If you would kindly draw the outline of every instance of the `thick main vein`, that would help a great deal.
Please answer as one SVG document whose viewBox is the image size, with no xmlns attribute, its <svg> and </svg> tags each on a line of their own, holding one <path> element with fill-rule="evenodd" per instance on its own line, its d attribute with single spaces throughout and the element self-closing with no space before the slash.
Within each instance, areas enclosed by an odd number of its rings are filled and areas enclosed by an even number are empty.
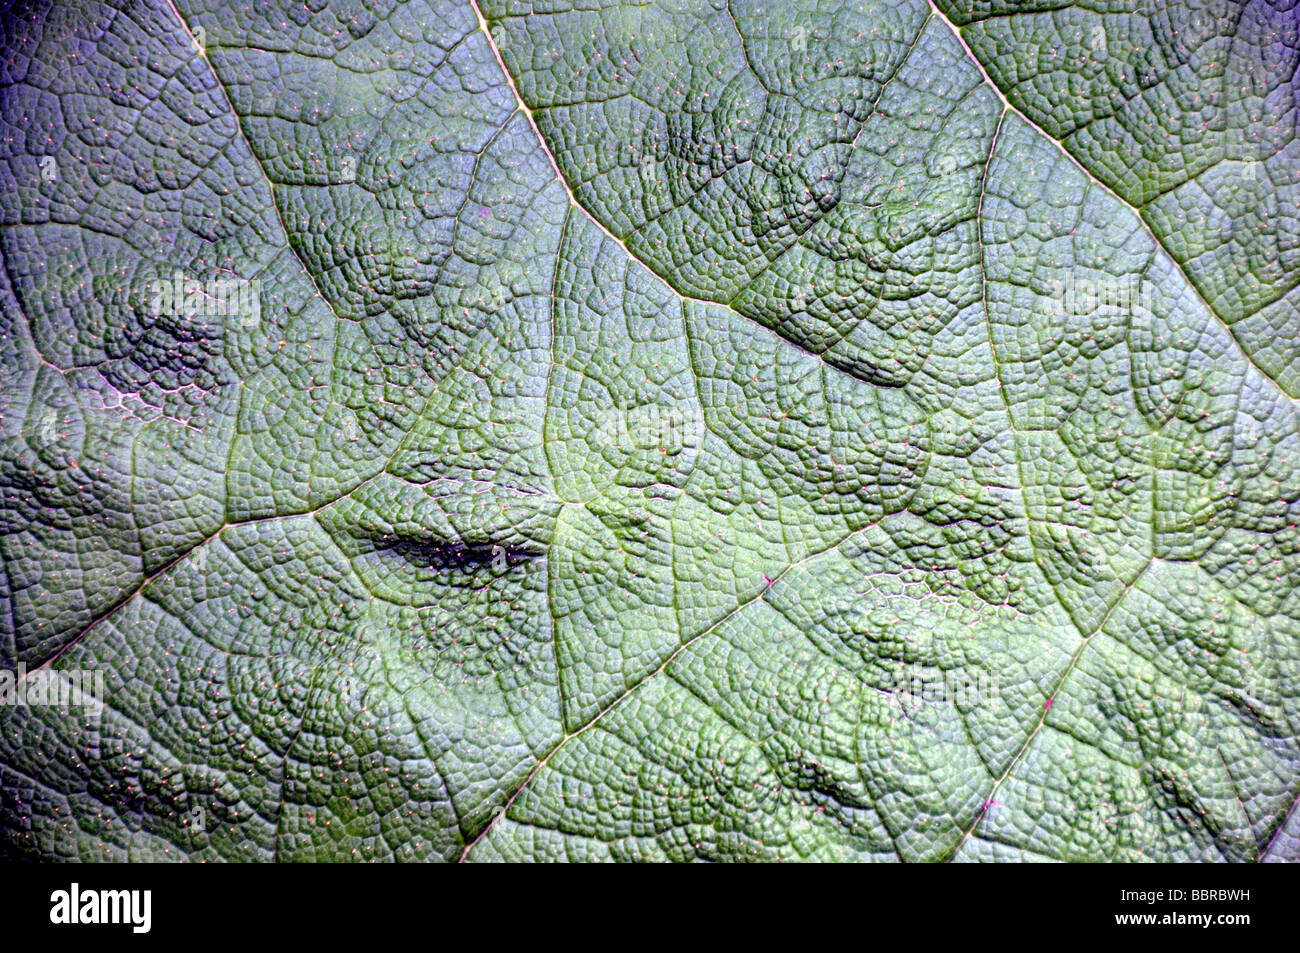
<svg viewBox="0 0 1300 953">
<path fill-rule="evenodd" d="M 876 387 L 882 385 L 845 367 L 828 362 L 824 354 L 803 345 L 735 308 L 730 302 L 696 297 L 682 292 L 670 278 L 656 270 L 629 248 L 628 244 L 579 201 L 561 169 L 557 159 L 537 124 L 533 110 L 523 98 L 505 62 L 477 0 L 469 0 L 481 31 L 516 102 L 517 110 L 525 116 L 541 149 L 552 168 L 555 178 L 564 190 L 571 207 L 581 213 L 606 237 L 617 245 L 629 259 L 669 287 L 676 296 L 683 300 L 720 308 L 749 323 L 755 324 L 778 335 L 786 344 L 834 368 L 838 372 Z"/>
<path fill-rule="evenodd" d="M 1096 187 L 1130 211 L 1156 246 L 1167 256 L 1210 315 L 1224 328 L 1245 362 L 1253 368 L 1266 380 L 1294 407 L 1300 407 L 1300 397 L 1291 394 L 1271 375 L 1258 365 L 1234 333 L 1232 326 L 1209 301 L 1178 259 L 1173 255 L 1157 235 L 1140 209 L 1132 204 L 1098 177 L 1059 140 L 1052 136 L 1022 110 L 1011 102 L 1007 94 L 992 78 L 963 36 L 959 27 L 942 12 L 933 0 L 927 0 L 933 15 L 946 25 L 960 44 L 970 62 L 976 67 L 985 82 L 1001 101 L 1005 110 L 1013 112 L 1041 136 L 1056 147 L 1058 151 Z"/>
<path fill-rule="evenodd" d="M 825 548 L 809 553 L 790 563 L 753 596 L 737 605 L 723 616 L 680 644 L 653 670 L 635 680 L 616 698 L 579 728 L 567 733 L 543 756 L 490 821 L 461 854 L 460 861 L 465 861 L 471 851 L 507 813 L 518 797 L 539 773 L 568 742 L 585 733 L 652 679 L 664 673 L 668 666 L 688 648 L 715 631 L 755 604 L 764 600 L 773 587 L 792 571 L 811 561 L 834 551 L 854 537 L 875 527 L 876 522 L 854 530 Z"/>
</svg>

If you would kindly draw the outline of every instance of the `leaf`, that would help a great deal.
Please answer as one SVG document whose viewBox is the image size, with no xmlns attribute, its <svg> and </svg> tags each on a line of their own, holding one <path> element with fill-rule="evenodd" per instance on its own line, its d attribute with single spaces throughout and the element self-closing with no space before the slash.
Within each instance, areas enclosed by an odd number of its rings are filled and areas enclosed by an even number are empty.
<svg viewBox="0 0 1300 953">
<path fill-rule="evenodd" d="M 1264 3 L 1106 13 L 1055 5 L 1015 12 L 959 0 L 782 6 L 671 1 L 536 13 L 499 1 L 219 7 L 145 0 L 119 9 L 29 0 L 6 28 L 2 308 L 0 850 L 45 859 L 411 860 L 1296 860 L 1300 777 L 1300 474 L 1295 21 Z"/>
</svg>

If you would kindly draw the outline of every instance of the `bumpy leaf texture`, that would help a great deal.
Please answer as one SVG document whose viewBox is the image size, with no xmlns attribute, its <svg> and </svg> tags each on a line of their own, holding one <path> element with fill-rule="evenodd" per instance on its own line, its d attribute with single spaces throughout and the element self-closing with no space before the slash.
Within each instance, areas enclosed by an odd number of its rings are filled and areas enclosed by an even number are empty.
<svg viewBox="0 0 1300 953">
<path fill-rule="evenodd" d="M 1300 140 L 1300 22 L 1294 0 L 1069 0 L 529 1 L 23 0 L 4 9 L 0 101 L 1 557 L 0 852 L 11 857 L 122 860 L 1293 860 L 1300 857 Z M 84 677 L 81 703 L 56 704 L 31 688 Z"/>
</svg>

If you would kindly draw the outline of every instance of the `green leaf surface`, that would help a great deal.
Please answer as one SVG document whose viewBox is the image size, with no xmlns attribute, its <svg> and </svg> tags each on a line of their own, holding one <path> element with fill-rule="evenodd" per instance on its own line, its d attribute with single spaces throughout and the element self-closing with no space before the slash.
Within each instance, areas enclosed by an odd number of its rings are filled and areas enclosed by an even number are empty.
<svg viewBox="0 0 1300 953">
<path fill-rule="evenodd" d="M 74 860 L 583 860 L 1284 861 L 1300 859 L 1300 117 L 1300 25 L 1284 0 L 1137 3 L 674 0 L 537 5 L 517 0 L 303 3 L 24 0 L 3 15 L 0 133 L 0 856 Z M 36 689 L 89 675 L 94 704 L 48 705 Z"/>
</svg>

